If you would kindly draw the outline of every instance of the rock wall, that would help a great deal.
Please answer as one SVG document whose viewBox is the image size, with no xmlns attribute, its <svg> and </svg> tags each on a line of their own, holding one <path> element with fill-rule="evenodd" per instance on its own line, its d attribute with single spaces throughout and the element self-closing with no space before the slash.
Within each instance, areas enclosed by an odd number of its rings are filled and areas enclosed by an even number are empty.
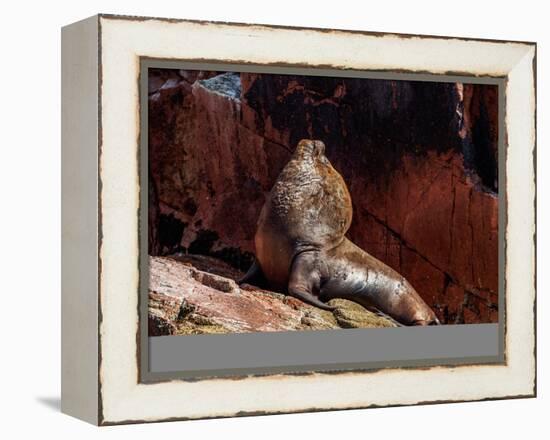
<svg viewBox="0 0 550 440">
<path fill-rule="evenodd" d="M 149 126 L 150 188 L 150 225 L 150 254 L 167 255 L 177 252 L 215 256 L 242 270 L 247 269 L 254 251 L 253 238 L 258 215 L 266 195 L 299 140 L 303 138 L 322 139 L 326 145 L 328 158 L 343 176 L 351 192 L 354 208 L 353 222 L 348 235 L 351 240 L 404 275 L 445 323 L 497 322 L 498 252 L 497 91 L 495 86 L 441 83 L 226 73 L 161 71 L 153 75 L 155 85 L 150 92 Z"/>
</svg>

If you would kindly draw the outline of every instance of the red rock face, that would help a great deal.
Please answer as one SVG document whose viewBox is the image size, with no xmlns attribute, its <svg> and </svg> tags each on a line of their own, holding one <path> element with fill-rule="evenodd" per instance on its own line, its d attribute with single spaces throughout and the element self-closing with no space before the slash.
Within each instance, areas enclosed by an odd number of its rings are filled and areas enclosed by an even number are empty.
<svg viewBox="0 0 550 440">
<path fill-rule="evenodd" d="M 228 258 L 243 269 L 250 265 L 254 248 L 253 239 L 257 218 L 265 198 L 278 174 L 290 156 L 290 150 L 273 143 L 240 124 L 241 107 L 240 100 L 233 95 L 216 89 L 219 85 L 195 81 L 191 87 L 184 80 L 162 90 L 160 96 L 150 96 L 149 140 L 151 179 L 158 195 L 158 208 L 160 212 L 158 254 L 165 254 L 184 249 L 194 253 L 206 253 Z"/>
<path fill-rule="evenodd" d="M 217 256 L 241 269 L 246 269 L 254 252 L 253 236 L 260 209 L 279 172 L 288 160 L 297 142 L 303 138 L 321 139 L 326 145 L 327 156 L 346 181 L 354 203 L 354 215 L 348 238 L 405 276 L 445 323 L 497 322 L 498 318 L 498 253 L 497 90 L 495 86 L 249 74 L 212 74 L 170 71 L 154 75 L 150 92 L 149 149 L 151 182 L 150 195 L 150 254 L 166 255 L 179 251 Z"/>
</svg>

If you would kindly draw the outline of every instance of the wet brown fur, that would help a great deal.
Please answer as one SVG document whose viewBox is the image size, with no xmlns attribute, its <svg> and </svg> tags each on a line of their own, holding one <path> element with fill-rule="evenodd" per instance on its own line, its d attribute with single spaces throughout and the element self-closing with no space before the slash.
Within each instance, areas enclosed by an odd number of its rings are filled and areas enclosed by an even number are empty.
<svg viewBox="0 0 550 440">
<path fill-rule="evenodd" d="M 255 237 L 257 263 L 244 278 L 249 279 L 260 270 L 273 288 L 285 290 L 291 295 L 318 307 L 333 309 L 324 302 L 334 298 L 345 298 L 386 314 L 405 325 L 426 325 L 439 323 L 434 313 L 413 288 L 400 274 L 358 247 L 345 237 L 352 221 L 352 201 L 345 182 L 326 157 L 324 144 L 317 140 L 301 140 L 291 159 L 280 174 L 261 212 Z"/>
</svg>

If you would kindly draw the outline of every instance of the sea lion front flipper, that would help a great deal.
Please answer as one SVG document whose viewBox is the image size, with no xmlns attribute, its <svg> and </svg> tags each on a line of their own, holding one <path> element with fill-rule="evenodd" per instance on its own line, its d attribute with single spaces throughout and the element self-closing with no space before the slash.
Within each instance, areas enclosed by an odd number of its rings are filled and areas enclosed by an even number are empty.
<svg viewBox="0 0 550 440">
<path fill-rule="evenodd" d="M 251 284 L 260 284 L 264 280 L 264 276 L 260 266 L 256 258 L 255 257 L 252 264 L 244 276 L 236 282 L 240 285 L 246 283 Z"/>
<path fill-rule="evenodd" d="M 306 303 L 317 307 L 324 310 L 332 311 L 337 308 L 324 303 L 313 294 L 314 290 L 319 290 L 320 284 L 320 276 L 319 271 L 315 267 L 316 256 L 309 252 L 300 254 L 295 257 L 291 267 L 288 288 L 288 294 Z"/>
</svg>

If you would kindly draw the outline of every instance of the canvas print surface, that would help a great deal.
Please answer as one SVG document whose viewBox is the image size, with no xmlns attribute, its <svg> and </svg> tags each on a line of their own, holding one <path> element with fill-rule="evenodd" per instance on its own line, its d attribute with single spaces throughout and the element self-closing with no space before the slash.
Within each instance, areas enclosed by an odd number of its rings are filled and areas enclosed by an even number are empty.
<svg viewBox="0 0 550 440">
<path fill-rule="evenodd" d="M 498 86 L 464 83 L 149 68 L 147 101 L 149 302 L 148 325 L 149 336 L 230 333 L 484 323 L 498 323 L 499 257 Z"/>
</svg>

